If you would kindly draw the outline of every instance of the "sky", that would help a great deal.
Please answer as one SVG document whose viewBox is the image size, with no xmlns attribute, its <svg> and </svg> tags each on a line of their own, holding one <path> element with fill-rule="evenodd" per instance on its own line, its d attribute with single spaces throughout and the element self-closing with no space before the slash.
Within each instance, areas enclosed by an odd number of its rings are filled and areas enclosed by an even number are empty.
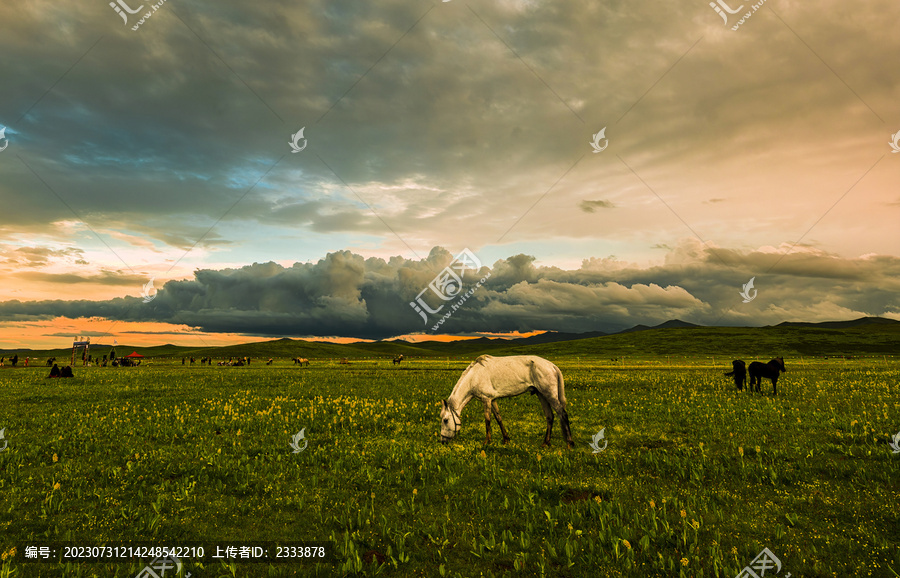
<svg viewBox="0 0 900 578">
<path fill-rule="evenodd" d="M 64 347 L 78 334 L 102 343 L 214 345 L 288 337 L 371 339 L 457 335 L 526 335 L 538 331 L 613 331 L 677 318 L 698 324 L 755 326 L 876 316 L 900 319 L 900 83 L 898 79 L 900 3 L 886 1 L 797 3 L 682 0 L 667 2 L 346 0 L 249 3 L 235 0 L 149 1 L 38 1 L 0 4 L 0 248 L 0 347 Z"/>
</svg>

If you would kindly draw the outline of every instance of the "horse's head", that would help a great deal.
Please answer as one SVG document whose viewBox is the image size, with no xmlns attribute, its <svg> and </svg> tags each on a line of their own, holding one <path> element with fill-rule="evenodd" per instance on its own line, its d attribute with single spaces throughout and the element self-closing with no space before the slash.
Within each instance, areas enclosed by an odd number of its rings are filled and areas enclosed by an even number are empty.
<svg viewBox="0 0 900 578">
<path fill-rule="evenodd" d="M 441 421 L 440 432 L 442 443 L 447 443 L 454 437 L 461 427 L 461 422 L 458 414 L 446 400 L 442 400 L 442 408 L 440 416 Z"/>
<path fill-rule="evenodd" d="M 780 358 L 776 358 L 773 361 L 777 362 L 779 367 L 780 371 L 785 372 L 786 372 L 786 370 L 783 357 L 778 357 Z"/>
</svg>

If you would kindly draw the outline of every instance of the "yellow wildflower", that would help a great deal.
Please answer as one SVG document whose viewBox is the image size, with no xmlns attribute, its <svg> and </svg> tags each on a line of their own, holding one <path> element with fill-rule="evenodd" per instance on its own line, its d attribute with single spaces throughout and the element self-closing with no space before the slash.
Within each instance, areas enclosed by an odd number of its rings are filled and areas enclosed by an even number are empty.
<svg viewBox="0 0 900 578">
<path fill-rule="evenodd" d="M 689 563 L 688 559 L 687 558 L 683 558 L 681 559 L 681 563 L 683 566 L 687 566 Z"/>
<path fill-rule="evenodd" d="M 623 544 L 627 549 L 631 549 L 631 545 L 628 540 L 623 540 Z"/>
<path fill-rule="evenodd" d="M 52 461 L 55 462 L 59 461 L 58 460 L 58 456 L 55 452 L 52 457 Z"/>
<path fill-rule="evenodd" d="M 53 487 L 53 490 L 59 490 L 60 488 L 60 484 L 57 482 L 56 482 Z"/>
</svg>

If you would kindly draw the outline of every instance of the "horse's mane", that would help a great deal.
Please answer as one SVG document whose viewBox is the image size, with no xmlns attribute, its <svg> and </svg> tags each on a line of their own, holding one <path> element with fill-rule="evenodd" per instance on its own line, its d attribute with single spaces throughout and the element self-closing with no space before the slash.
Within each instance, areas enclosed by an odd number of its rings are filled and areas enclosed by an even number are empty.
<svg viewBox="0 0 900 578">
<path fill-rule="evenodd" d="M 458 381 L 457 380 L 457 385 L 464 383 L 465 379 L 476 366 L 483 366 L 487 360 L 492 359 L 492 356 L 488 355 L 481 355 L 472 362 L 467 367 L 462 373 Z M 454 393 L 457 389 L 454 387 Z"/>
<path fill-rule="evenodd" d="M 481 355 L 468 366 L 461 375 L 462 377 L 469 373 L 471 369 L 477 365 L 483 365 L 488 360 L 493 357 L 489 355 Z"/>
</svg>

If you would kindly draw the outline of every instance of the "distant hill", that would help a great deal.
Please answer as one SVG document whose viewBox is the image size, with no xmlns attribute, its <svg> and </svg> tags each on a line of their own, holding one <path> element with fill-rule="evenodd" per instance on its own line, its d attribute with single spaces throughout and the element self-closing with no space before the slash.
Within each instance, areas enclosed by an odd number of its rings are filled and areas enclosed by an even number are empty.
<svg viewBox="0 0 900 578">
<path fill-rule="evenodd" d="M 748 359 L 778 357 L 860 355 L 900 355 L 900 323 L 870 323 L 844 329 L 782 326 L 753 328 L 709 327 L 667 328 L 615 334 L 603 337 L 529 346 L 510 346 L 490 352 L 499 355 L 531 354 L 545 356 L 597 356 L 615 358 L 626 356 L 717 356 Z"/>
<path fill-rule="evenodd" d="M 577 334 L 551 332 L 513 340 L 483 338 L 445 342 L 433 341 L 414 343 L 402 340 L 341 344 L 285 338 L 262 342 L 203 348 L 166 345 L 150 347 L 116 346 L 117 355 L 124 356 L 134 351 L 148 357 L 212 357 L 216 359 L 247 356 L 257 359 L 302 357 L 313 358 L 329 358 L 394 357 L 401 354 L 407 357 L 449 357 L 469 359 L 481 354 L 503 355 L 532 354 L 546 356 L 596 356 L 613 358 L 668 355 L 675 356 L 714 356 L 750 358 L 790 357 L 824 355 L 900 355 L 900 321 L 868 317 L 855 320 L 817 323 L 788 322 L 766 327 L 705 327 L 678 320 L 671 320 L 653 327 L 639 325 L 615 334 L 595 332 Z M 45 358 L 53 356 L 64 359 L 71 355 L 71 348 L 48 350 L 0 349 L 0 355 L 7 357 L 17 352 L 20 358 L 27 356 Z M 93 345 L 91 354 L 100 356 L 109 353 L 110 345 Z"/>
<path fill-rule="evenodd" d="M 571 333 L 549 332 L 525 338 L 520 338 L 515 340 L 516 343 L 525 345 L 568 341 L 605 336 L 609 334 L 601 331 L 593 331 L 595 332 L 577 333 Z"/>
<path fill-rule="evenodd" d="M 676 319 L 674 320 L 669 320 L 658 325 L 654 326 L 648 326 L 640 324 L 628 329 L 618 332 L 618 334 L 649 330 L 652 329 L 657 329 L 698 327 L 702 326 Z"/>
<path fill-rule="evenodd" d="M 816 323 L 804 322 L 783 322 L 773 327 L 816 327 L 830 329 L 839 329 L 856 327 L 864 325 L 876 324 L 887 325 L 900 325 L 900 321 L 878 317 L 864 317 L 855 320 L 843 321 L 833 321 Z"/>
</svg>

